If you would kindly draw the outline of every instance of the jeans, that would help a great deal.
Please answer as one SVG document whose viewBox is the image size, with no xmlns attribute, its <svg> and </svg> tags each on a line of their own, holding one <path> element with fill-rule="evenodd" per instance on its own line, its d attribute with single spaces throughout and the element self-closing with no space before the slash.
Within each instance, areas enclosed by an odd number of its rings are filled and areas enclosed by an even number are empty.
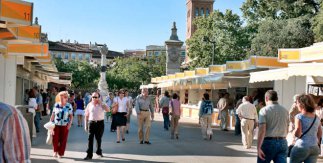
<svg viewBox="0 0 323 163">
<path fill-rule="evenodd" d="M 170 124 L 169 115 L 170 114 L 163 114 L 164 124 L 164 129 L 168 130 Z"/>
<path fill-rule="evenodd" d="M 265 160 L 261 160 L 258 156 L 257 162 L 260 163 L 270 163 L 273 159 L 274 163 L 286 163 L 287 161 L 288 148 L 286 139 L 281 139 L 279 140 L 264 140 L 262 145 L 261 148 L 263 151 L 265 155 Z"/>
<path fill-rule="evenodd" d="M 241 133 L 241 128 L 240 119 L 238 115 L 239 114 L 235 114 L 235 135 L 240 135 Z"/>
<path fill-rule="evenodd" d="M 302 162 L 307 163 L 316 163 L 317 161 L 318 156 L 320 152 L 320 150 L 318 146 L 306 147 L 302 147 L 294 146 L 291 151 L 290 163 L 298 163 Z"/>
<path fill-rule="evenodd" d="M 40 126 L 40 124 L 41 112 L 36 112 L 36 114 L 34 120 L 36 131 L 37 132 L 39 132 Z"/>
</svg>

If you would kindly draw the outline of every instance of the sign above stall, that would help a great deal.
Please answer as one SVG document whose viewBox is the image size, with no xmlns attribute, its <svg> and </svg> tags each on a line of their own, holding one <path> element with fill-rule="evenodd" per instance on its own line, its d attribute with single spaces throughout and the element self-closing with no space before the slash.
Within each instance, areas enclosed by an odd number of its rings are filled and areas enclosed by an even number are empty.
<svg viewBox="0 0 323 163">
<path fill-rule="evenodd" d="M 24 26 L 9 28 L 10 32 L 11 30 L 14 35 L 15 35 L 18 40 L 24 40 L 34 42 L 40 42 L 41 26 L 35 25 L 32 26 Z"/>
<path fill-rule="evenodd" d="M 0 20 L 3 21 L 9 22 L 21 25 L 32 25 L 33 15 L 33 3 L 23 1 L 19 0 L 1 0 L 0 3 Z"/>
<path fill-rule="evenodd" d="M 210 65 L 209 68 L 209 72 L 212 73 L 222 73 L 226 71 L 226 65 L 225 64 L 223 65 Z"/>
<path fill-rule="evenodd" d="M 40 56 L 47 56 L 48 54 L 48 44 L 44 43 L 23 43 L 19 44 L 17 43 L 15 44 L 8 44 L 7 47 L 7 55 L 11 55 L 26 56 L 35 56 L 33 57 Z"/>
<path fill-rule="evenodd" d="M 301 58 L 301 54 L 300 49 L 279 49 L 278 52 L 278 58 L 280 62 L 288 62 L 286 63 L 293 62 L 299 62 Z"/>
<path fill-rule="evenodd" d="M 244 61 L 227 61 L 226 66 L 227 70 L 245 70 L 250 68 L 250 60 L 246 60 Z"/>
</svg>

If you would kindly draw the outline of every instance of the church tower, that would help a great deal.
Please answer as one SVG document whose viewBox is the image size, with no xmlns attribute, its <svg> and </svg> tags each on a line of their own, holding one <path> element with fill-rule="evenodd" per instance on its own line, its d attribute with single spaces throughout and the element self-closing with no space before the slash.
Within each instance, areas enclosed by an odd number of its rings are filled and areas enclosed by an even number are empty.
<svg viewBox="0 0 323 163">
<path fill-rule="evenodd" d="M 195 31 L 196 30 L 193 24 L 193 21 L 196 17 L 201 16 L 208 16 L 213 10 L 213 6 L 214 0 L 187 0 L 186 7 L 187 5 L 187 24 L 186 39 L 189 39 Z"/>
<path fill-rule="evenodd" d="M 193 24 L 193 21 L 196 17 L 201 16 L 208 16 L 213 10 L 213 8 L 214 0 L 187 0 L 186 4 L 187 10 L 187 19 L 186 36 L 186 40 L 192 37 L 192 36 L 196 29 Z M 189 59 L 187 55 L 187 50 L 186 53 L 185 61 L 186 63 Z"/>
</svg>

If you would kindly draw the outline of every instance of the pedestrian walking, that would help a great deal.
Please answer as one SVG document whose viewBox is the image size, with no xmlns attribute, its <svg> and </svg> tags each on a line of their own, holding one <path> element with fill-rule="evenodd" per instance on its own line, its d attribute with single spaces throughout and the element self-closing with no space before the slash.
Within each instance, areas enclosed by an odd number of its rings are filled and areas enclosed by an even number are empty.
<svg viewBox="0 0 323 163">
<path fill-rule="evenodd" d="M 237 112 L 237 108 L 241 105 L 239 104 L 242 104 L 242 100 L 243 96 L 239 95 L 238 94 L 236 100 L 237 98 L 237 100 L 234 111 L 235 117 L 235 134 L 236 136 L 240 136 L 241 134 L 241 122 L 239 116 Z"/>
<path fill-rule="evenodd" d="M 289 125 L 288 132 L 289 130 L 287 137 L 288 146 L 289 146 L 293 144 L 295 144 L 296 138 L 293 133 L 293 131 L 295 128 L 295 116 L 300 113 L 300 111 L 297 106 L 296 103 L 297 98 L 299 95 L 297 94 L 295 95 L 294 95 L 293 99 L 293 103 L 289 111 Z"/>
<path fill-rule="evenodd" d="M 157 90 L 157 93 L 155 97 L 155 102 L 154 100 L 155 104 L 154 102 L 155 113 L 160 113 L 160 106 L 159 108 L 160 104 L 159 102 L 160 100 L 160 92 L 161 91 Z"/>
<path fill-rule="evenodd" d="M 148 89 L 143 87 L 141 95 L 137 96 L 136 101 L 135 107 L 137 115 L 138 121 L 138 135 L 140 143 L 141 144 L 145 143 L 146 144 L 151 144 L 151 142 L 149 140 L 150 136 L 151 120 L 155 119 L 154 118 L 154 110 L 151 101 L 150 97 L 148 95 Z M 144 135 L 143 128 L 145 125 L 145 133 Z M 145 134 L 145 138 L 144 136 Z"/>
<path fill-rule="evenodd" d="M 31 88 L 28 94 L 29 99 L 28 102 L 28 107 L 29 105 L 28 112 L 31 113 L 32 113 L 33 117 L 32 137 L 35 138 L 36 136 L 36 123 L 35 125 L 36 120 L 35 122 L 36 111 L 38 108 L 38 104 L 37 104 L 35 91 L 32 89 Z"/>
<path fill-rule="evenodd" d="M 219 116 L 221 121 L 220 122 L 221 130 L 224 131 L 228 131 L 227 126 L 228 117 L 229 103 L 229 93 L 225 93 L 223 97 L 221 98 L 217 104 L 217 108 L 219 109 Z"/>
<path fill-rule="evenodd" d="M 131 96 L 129 96 L 129 94 L 128 90 L 125 90 L 125 97 L 127 98 L 128 102 L 127 101 L 128 109 L 127 119 L 126 128 L 126 132 L 128 135 L 130 128 L 130 123 L 132 112 L 133 107 L 132 103 L 133 105 L 133 100 Z"/>
<path fill-rule="evenodd" d="M 41 116 L 42 116 L 41 114 L 43 110 L 43 100 L 42 96 L 39 92 L 39 90 L 37 86 L 36 85 L 33 89 L 35 93 L 36 97 L 37 106 L 34 122 L 35 122 L 36 132 L 38 133 L 40 130 L 40 120 L 42 119 Z"/>
<path fill-rule="evenodd" d="M 81 96 L 82 95 L 78 95 L 76 99 L 76 110 L 75 114 L 77 117 L 78 123 L 78 127 L 82 127 L 84 112 L 84 102 Z"/>
<path fill-rule="evenodd" d="M 174 135 L 176 139 L 179 139 L 179 131 L 178 133 L 179 125 L 179 121 L 181 114 L 181 105 L 177 94 L 175 93 L 174 93 L 172 98 L 169 103 L 169 106 L 171 111 L 170 116 L 171 114 L 171 139 L 174 139 Z"/>
<path fill-rule="evenodd" d="M 47 111 L 48 97 L 48 90 L 47 88 L 46 92 L 42 89 L 40 89 L 40 93 L 42 97 L 43 103 L 43 107 L 42 116 L 46 116 L 47 115 Z"/>
<path fill-rule="evenodd" d="M 50 110 L 50 115 L 52 115 L 52 110 L 53 112 L 54 105 L 56 101 L 56 99 L 58 88 L 57 87 L 53 87 L 51 93 L 49 95 L 49 99 L 48 106 Z"/>
<path fill-rule="evenodd" d="M 88 144 L 87 155 L 84 159 L 84 160 L 88 160 L 92 159 L 93 155 L 93 145 L 94 137 L 95 137 L 97 145 L 97 147 L 96 154 L 100 156 L 101 157 L 103 157 L 101 146 L 102 137 L 104 132 L 104 111 L 109 111 L 109 108 L 100 100 L 101 98 L 100 94 L 96 92 L 92 93 L 92 100 L 87 106 L 85 110 L 85 131 L 89 133 L 88 140 Z"/>
<path fill-rule="evenodd" d="M 27 123 L 25 119 L 19 110 L 14 107 L 1 102 L 0 103 L 0 159 L 0 163 L 31 163 L 30 157 L 31 145 L 30 139 L 29 128 Z"/>
<path fill-rule="evenodd" d="M 204 93 L 203 96 L 202 101 L 200 105 L 199 112 L 199 117 L 201 125 L 202 132 L 202 136 L 204 140 L 208 140 L 207 139 L 211 140 L 213 135 L 212 128 L 211 129 L 212 120 L 213 108 L 214 108 L 212 103 L 209 98 L 209 94 L 208 93 Z"/>
<path fill-rule="evenodd" d="M 287 133 L 288 129 L 288 111 L 282 106 L 277 103 L 278 99 L 277 92 L 272 90 L 268 90 L 265 94 L 265 98 L 266 106 L 261 109 L 259 113 L 259 127 L 257 151 L 258 155 L 257 163 L 267 163 L 273 161 L 276 163 L 287 163 L 287 154 L 288 150 L 286 138 Z"/>
<path fill-rule="evenodd" d="M 116 114 L 115 113 L 113 114 L 114 113 L 111 114 L 112 120 L 112 121 L 110 129 L 111 132 L 115 132 L 117 129 Z M 115 100 L 118 96 L 119 92 L 117 91 L 116 90 L 114 94 L 114 98 Z"/>
<path fill-rule="evenodd" d="M 114 96 L 112 92 L 110 92 L 108 97 L 107 98 L 106 103 L 109 108 L 112 108 L 113 100 L 114 100 Z M 111 120 L 110 121 L 112 121 L 112 116 L 111 109 L 110 111 L 105 113 L 106 114 L 107 122 L 108 123 L 110 118 Z"/>
<path fill-rule="evenodd" d="M 68 101 L 68 92 L 66 91 L 62 91 L 57 94 L 57 98 L 56 98 L 58 102 L 54 104 L 54 106 L 52 114 L 50 120 L 51 121 L 55 123 L 55 127 L 52 134 L 53 134 L 53 146 L 54 152 L 53 157 L 57 157 L 60 158 L 64 155 L 66 147 L 68 136 L 69 130 L 71 126 L 73 119 L 73 110 L 72 106 Z"/>
<path fill-rule="evenodd" d="M 170 122 L 169 117 L 169 108 L 170 96 L 168 91 L 165 91 L 164 96 L 160 99 L 159 104 L 159 106 L 162 110 L 163 117 L 164 123 L 164 129 L 167 130 L 169 129 Z"/>
<path fill-rule="evenodd" d="M 245 95 L 242 99 L 242 104 L 238 107 L 237 111 L 236 109 L 238 115 L 241 120 L 242 141 L 244 148 L 249 149 L 251 148 L 253 139 L 253 131 L 258 121 L 258 117 L 256 107 L 252 104 L 250 102 L 250 97 L 246 96 Z"/>
<path fill-rule="evenodd" d="M 320 140 L 322 136 L 322 132 L 321 125 L 319 117 L 315 113 L 315 103 L 309 95 L 303 94 L 297 97 L 296 104 L 299 109 L 301 113 L 297 114 L 295 117 L 295 128 L 293 131 L 294 135 L 298 138 L 295 143 L 294 147 L 291 149 L 290 158 L 290 162 L 293 163 L 305 162 L 306 163 L 316 163 L 320 150 L 318 144 L 319 144 L 318 140 Z"/>
<path fill-rule="evenodd" d="M 125 92 L 122 88 L 119 92 L 119 97 L 115 98 L 114 101 L 113 107 L 118 107 L 117 114 L 116 112 L 116 117 L 117 135 L 117 143 L 120 143 L 120 135 L 121 133 L 122 141 L 125 141 L 125 130 L 127 121 L 128 109 L 128 100 L 125 96 Z M 118 106 L 115 106 L 116 105 Z"/>
</svg>

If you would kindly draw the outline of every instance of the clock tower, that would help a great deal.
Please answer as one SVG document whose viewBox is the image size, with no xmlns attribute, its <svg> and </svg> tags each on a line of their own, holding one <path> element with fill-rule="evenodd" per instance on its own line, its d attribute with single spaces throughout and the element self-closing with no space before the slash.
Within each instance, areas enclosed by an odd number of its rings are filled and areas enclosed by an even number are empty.
<svg viewBox="0 0 323 163">
<path fill-rule="evenodd" d="M 170 37 L 170 39 L 165 42 L 166 46 L 166 75 L 173 74 L 180 72 L 181 58 L 181 53 L 180 55 L 182 44 L 183 46 L 183 42 L 178 39 L 177 32 L 176 23 L 174 22 L 173 24 L 172 33 Z"/>
</svg>

